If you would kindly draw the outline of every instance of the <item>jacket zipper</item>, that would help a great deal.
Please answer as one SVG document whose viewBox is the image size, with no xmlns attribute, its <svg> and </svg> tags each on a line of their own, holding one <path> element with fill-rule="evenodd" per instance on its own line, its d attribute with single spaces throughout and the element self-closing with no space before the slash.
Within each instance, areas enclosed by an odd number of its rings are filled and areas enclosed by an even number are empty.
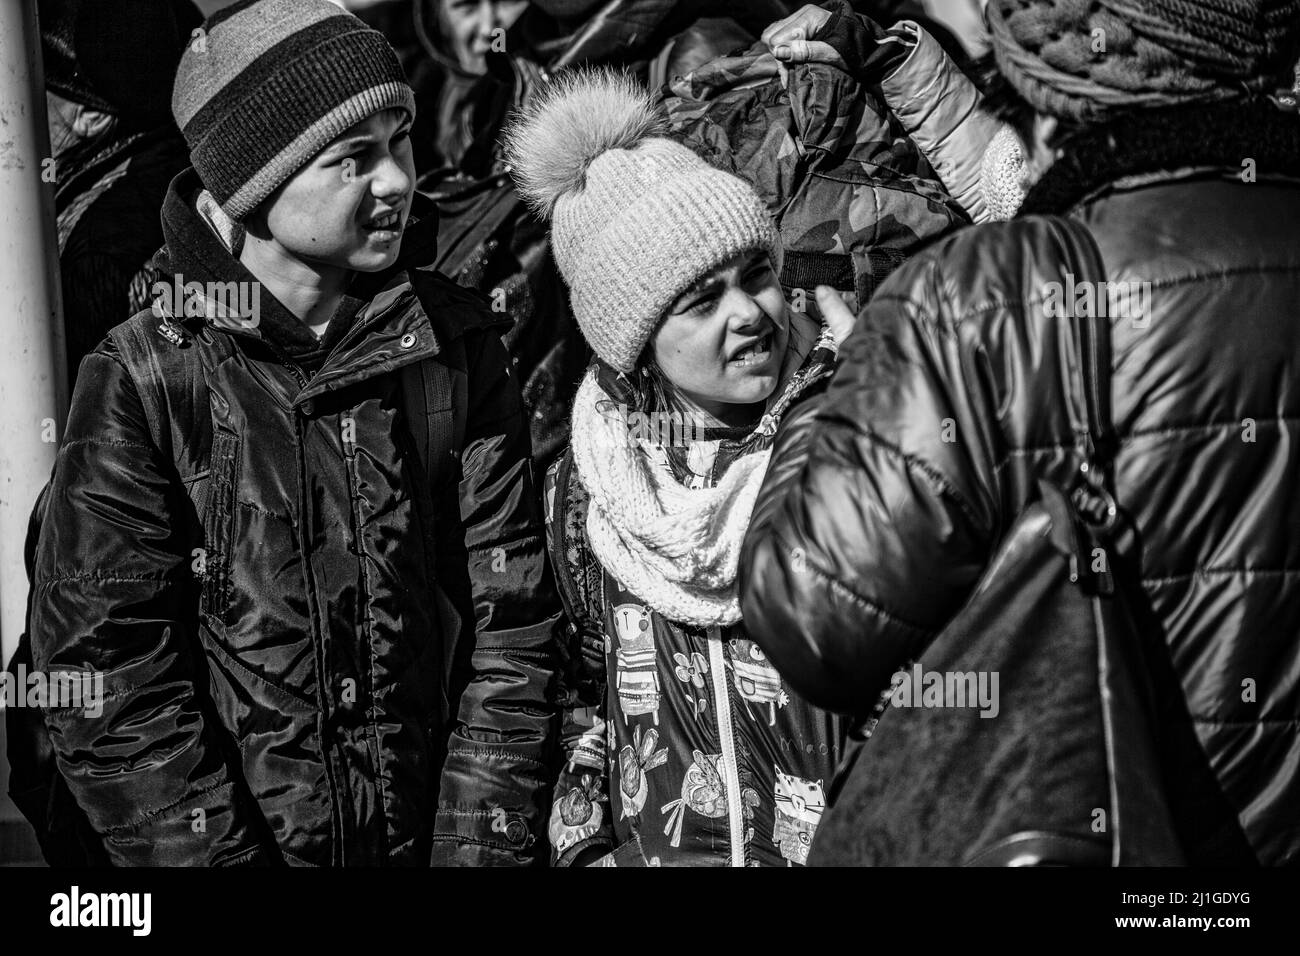
<svg viewBox="0 0 1300 956">
<path fill-rule="evenodd" d="M 311 497 L 307 487 L 305 414 L 300 410 L 293 415 L 303 458 L 300 467 L 301 511 L 303 518 L 302 539 L 304 548 L 303 565 L 308 581 L 309 606 L 315 610 L 311 613 L 317 671 L 317 696 L 321 717 L 319 726 L 323 767 L 330 796 L 333 837 L 332 858 L 337 866 L 347 865 L 345 824 L 343 809 L 340 802 L 338 782 L 335 777 L 333 751 L 336 743 L 327 732 L 331 710 L 329 697 L 330 687 L 326 653 L 323 610 L 316 599 L 318 593 L 315 573 L 312 567 L 312 555 L 306 551 L 309 530 L 312 526 Z M 302 389 L 307 386 L 307 378 L 299 367 L 282 356 L 276 349 L 271 348 L 279 362 L 292 373 Z"/>
<path fill-rule="evenodd" d="M 714 625 L 708 629 L 707 636 L 711 673 L 714 687 L 724 783 L 726 787 L 731 857 L 731 866 L 736 867 L 745 867 L 745 851 L 744 828 L 738 765 L 736 755 L 730 696 L 726 678 L 724 654 L 720 628 Z"/>
</svg>

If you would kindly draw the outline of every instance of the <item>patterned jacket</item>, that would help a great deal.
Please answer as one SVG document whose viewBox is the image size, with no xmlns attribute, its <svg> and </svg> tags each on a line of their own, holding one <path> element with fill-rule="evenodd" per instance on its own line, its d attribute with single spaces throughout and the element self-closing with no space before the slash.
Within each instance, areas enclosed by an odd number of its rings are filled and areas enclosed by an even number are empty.
<svg viewBox="0 0 1300 956">
<path fill-rule="evenodd" d="M 708 630 L 682 625 L 653 610 L 606 571 L 588 548 L 585 532 L 588 501 L 569 452 L 549 470 L 545 490 L 549 546 L 574 631 L 565 672 L 562 737 L 565 762 L 554 793 L 549 832 L 557 866 L 604 854 L 600 865 L 804 865 L 823 810 L 830 777 L 843 752 L 846 723 L 794 696 L 741 624 Z M 704 435 L 695 451 L 670 459 L 680 481 L 713 484 L 736 458 L 749 437 L 732 429 Z M 787 387 L 786 397 L 810 400 L 820 391 L 827 352 L 815 350 L 804 367 L 815 373 Z M 612 375 L 601 384 L 613 394 L 618 386 Z"/>
</svg>

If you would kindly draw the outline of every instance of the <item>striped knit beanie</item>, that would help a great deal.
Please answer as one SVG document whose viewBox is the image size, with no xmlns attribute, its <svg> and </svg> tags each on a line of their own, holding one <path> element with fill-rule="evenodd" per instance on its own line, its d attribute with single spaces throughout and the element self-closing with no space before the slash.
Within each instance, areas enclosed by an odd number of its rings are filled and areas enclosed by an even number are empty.
<svg viewBox="0 0 1300 956">
<path fill-rule="evenodd" d="M 1091 121 L 1118 110 L 1224 99 L 1289 85 L 1287 78 L 1300 53 L 1300 0 L 989 0 L 987 14 L 998 69 L 1031 105 L 1043 113 L 1078 121 Z"/>
<path fill-rule="evenodd" d="M 748 183 L 711 166 L 686 147 L 664 137 L 668 123 L 647 92 L 628 77 L 606 71 L 575 71 L 561 75 L 506 131 L 506 153 L 522 196 L 542 215 L 552 221 L 552 250 L 557 265 L 569 287 L 575 316 L 589 345 L 602 360 L 621 372 L 633 371 L 660 318 L 676 298 L 700 277 L 738 254 L 756 250 L 768 252 L 778 273 L 782 264 L 779 236 L 766 207 Z"/>
<path fill-rule="evenodd" d="M 337 136 L 369 116 L 389 108 L 401 108 L 414 117 L 414 98 L 398 59 L 384 36 L 328 0 L 243 0 L 212 15 L 186 49 L 178 68 L 172 98 L 172 113 L 189 146 L 191 161 L 201 180 L 227 215 L 239 222 Z"/>
</svg>

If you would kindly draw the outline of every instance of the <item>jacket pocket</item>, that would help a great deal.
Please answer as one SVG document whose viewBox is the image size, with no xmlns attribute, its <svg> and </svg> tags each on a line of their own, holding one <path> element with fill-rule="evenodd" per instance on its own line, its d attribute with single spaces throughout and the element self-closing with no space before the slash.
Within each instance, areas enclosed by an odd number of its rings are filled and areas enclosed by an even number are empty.
<svg viewBox="0 0 1300 956">
<path fill-rule="evenodd" d="M 207 502 L 204 514 L 205 569 L 201 601 L 201 611 L 225 624 L 230 595 L 230 565 L 233 541 L 240 439 L 234 434 L 218 429 L 213 436 Z"/>
</svg>

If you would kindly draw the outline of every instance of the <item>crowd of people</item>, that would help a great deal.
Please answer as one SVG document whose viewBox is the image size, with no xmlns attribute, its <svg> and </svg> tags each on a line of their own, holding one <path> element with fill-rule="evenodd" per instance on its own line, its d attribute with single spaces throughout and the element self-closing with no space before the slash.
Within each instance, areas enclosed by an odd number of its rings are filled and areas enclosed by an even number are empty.
<svg viewBox="0 0 1300 956">
<path fill-rule="evenodd" d="M 816 836 L 826 818 L 853 832 L 852 804 L 835 805 L 845 779 L 870 770 L 871 737 L 903 675 L 1005 566 L 1003 547 L 1049 485 L 1103 506 L 1117 586 L 1140 606 L 1161 804 L 1185 863 L 1294 864 L 1300 853 L 1300 85 L 1300 0 L 989 0 L 936 16 L 919 3 L 625 0 L 239 0 L 203 14 L 186 0 L 40 0 L 72 400 L 53 475 L 32 516 L 28 629 L 14 664 L 104 675 L 100 712 L 55 706 L 9 724 L 13 792 L 53 864 L 796 866 L 831 858 Z M 989 766 L 980 793 L 1058 807 L 1092 839 L 1092 780 L 1001 781 Z M 1005 674 L 1002 710 L 1043 687 L 1016 687 Z M 897 834 L 943 822 L 893 819 Z"/>
</svg>

